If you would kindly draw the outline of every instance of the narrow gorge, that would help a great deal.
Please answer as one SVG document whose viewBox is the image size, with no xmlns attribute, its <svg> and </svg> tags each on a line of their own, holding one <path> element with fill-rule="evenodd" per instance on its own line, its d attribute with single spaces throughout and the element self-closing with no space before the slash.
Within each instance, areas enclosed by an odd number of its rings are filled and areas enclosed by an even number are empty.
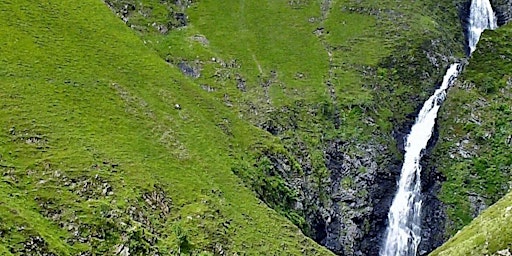
<svg viewBox="0 0 512 256">
<path fill-rule="evenodd" d="M 458 62 L 448 68 L 440 87 L 424 104 L 417 117 L 415 122 L 405 140 L 405 154 L 397 190 L 390 209 L 388 219 L 389 223 L 380 253 L 381 256 L 415 256 L 419 254 L 419 247 L 422 237 L 422 216 L 430 213 L 422 211 L 423 198 L 421 184 L 421 159 L 434 132 L 438 111 L 447 95 L 447 91 L 453 83 L 463 68 Z M 469 52 L 469 58 L 475 50 L 481 35 L 487 29 L 492 30 L 498 27 L 496 16 L 489 0 L 471 0 L 466 29 Z M 420 253 L 425 255 L 425 250 Z"/>
</svg>

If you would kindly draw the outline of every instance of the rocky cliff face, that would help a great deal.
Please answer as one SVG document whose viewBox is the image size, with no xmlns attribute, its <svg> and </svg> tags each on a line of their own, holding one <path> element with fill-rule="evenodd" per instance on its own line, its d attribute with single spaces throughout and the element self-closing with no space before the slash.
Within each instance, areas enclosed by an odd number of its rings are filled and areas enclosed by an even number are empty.
<svg viewBox="0 0 512 256">
<path fill-rule="evenodd" d="M 512 18 L 512 1 L 510 0 L 491 0 L 491 4 L 492 4 L 497 16 L 498 20 L 498 25 L 501 26 L 505 24 L 511 20 Z"/>
</svg>

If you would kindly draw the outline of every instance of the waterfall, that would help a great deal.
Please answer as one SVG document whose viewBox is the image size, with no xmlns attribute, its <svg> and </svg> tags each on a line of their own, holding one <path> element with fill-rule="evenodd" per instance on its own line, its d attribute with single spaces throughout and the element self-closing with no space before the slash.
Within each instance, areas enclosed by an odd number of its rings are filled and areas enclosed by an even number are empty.
<svg viewBox="0 0 512 256">
<path fill-rule="evenodd" d="M 435 124 L 435 120 L 439 109 L 446 96 L 446 91 L 457 76 L 459 64 L 452 64 L 445 74 L 441 87 L 425 102 L 406 140 L 405 152 L 405 156 L 397 191 L 388 215 L 389 225 L 384 246 L 381 251 L 381 255 L 386 256 L 396 255 L 405 256 L 415 255 L 421 239 L 421 188 L 421 180 L 420 176 L 421 170 L 420 160 L 430 138 Z"/>
<path fill-rule="evenodd" d="M 421 239 L 421 209 L 422 205 L 421 194 L 421 168 L 420 161 L 423 153 L 432 135 L 433 130 L 438 111 L 446 96 L 446 91 L 459 74 L 459 64 L 451 64 L 444 77 L 440 88 L 436 90 L 432 96 L 425 102 L 416 119 L 415 123 L 407 137 L 405 147 L 405 154 L 398 186 L 398 190 L 393 200 L 388 216 L 388 220 L 389 224 L 384 242 L 380 252 L 380 256 L 416 256 Z M 481 34 L 486 29 L 493 29 L 497 28 L 497 20 L 489 0 L 472 0 L 470 9 L 468 35 L 470 54 L 475 50 Z"/>
<path fill-rule="evenodd" d="M 485 29 L 497 29 L 497 19 L 493 10 L 491 4 L 489 0 L 472 0 L 470 8 L 469 24 L 468 35 L 468 42 L 470 50 L 470 54 L 474 52 L 481 35 Z"/>
</svg>

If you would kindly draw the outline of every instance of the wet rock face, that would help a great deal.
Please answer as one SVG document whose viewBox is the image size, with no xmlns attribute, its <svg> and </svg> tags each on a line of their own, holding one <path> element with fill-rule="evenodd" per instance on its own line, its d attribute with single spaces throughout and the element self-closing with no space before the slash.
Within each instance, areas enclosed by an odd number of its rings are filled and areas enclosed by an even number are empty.
<svg viewBox="0 0 512 256">
<path fill-rule="evenodd" d="M 438 194 L 445 179 L 439 171 L 432 167 L 427 166 L 427 163 L 431 163 L 434 159 L 430 158 L 430 151 L 427 156 L 422 161 L 422 203 L 423 201 L 422 210 L 422 230 L 421 235 L 422 239 L 419 246 L 419 255 L 425 255 L 442 245 L 449 237 L 446 234 L 445 230 L 447 214 L 446 211 L 446 207 L 437 197 Z"/>
<path fill-rule="evenodd" d="M 375 182 L 375 178 L 378 167 L 374 157 L 376 148 L 359 146 L 355 152 L 349 148 L 348 144 L 340 140 L 335 140 L 327 143 L 325 151 L 325 158 L 326 166 L 330 172 L 330 202 L 332 206 L 326 219 L 324 219 L 326 230 L 326 237 L 320 242 L 328 248 L 343 255 L 361 255 L 362 253 L 359 248 L 359 244 L 370 226 L 370 218 L 373 208 L 372 202 L 369 191 Z"/>
<path fill-rule="evenodd" d="M 498 19 L 498 26 L 501 26 L 507 23 L 511 20 L 512 20 L 512 0 L 491 0 L 491 3 Z"/>
<path fill-rule="evenodd" d="M 341 255 L 378 255 L 383 236 L 387 227 L 388 212 L 396 191 L 396 186 L 400 173 L 401 162 L 396 155 L 392 154 L 387 147 L 373 142 L 363 145 L 358 145 L 355 150 L 348 145 L 352 143 L 335 140 L 329 142 L 326 146 L 325 153 L 326 165 L 330 172 L 330 185 L 329 189 L 331 206 L 329 218 L 324 221 L 326 237 L 320 242 L 328 248 Z"/>
<path fill-rule="evenodd" d="M 290 163 L 284 155 L 266 155 L 276 173 L 284 178 L 288 186 L 297 192 L 298 196 L 294 199 L 293 210 L 302 214 L 310 229 L 304 231 L 316 241 L 339 255 L 377 255 L 378 249 L 380 232 L 375 231 L 385 229 L 385 222 L 390 203 L 395 191 L 396 177 L 397 172 L 389 172 L 387 168 L 380 168 L 377 163 L 378 155 L 388 155 L 384 146 L 374 143 L 360 144 L 356 146 L 351 142 L 335 139 L 325 143 L 323 152 L 324 161 L 328 171 L 327 176 L 319 179 L 312 170 L 310 155 L 305 154 L 296 158 L 302 167 L 303 173 L 299 174 L 291 171 Z M 380 222 L 374 222 L 376 218 Z"/>
<path fill-rule="evenodd" d="M 325 143 L 324 156 L 326 166 L 329 171 L 329 176 L 326 181 L 324 189 L 327 199 L 312 216 L 307 219 L 315 221 L 316 240 L 334 252 L 341 255 L 377 255 L 380 242 L 380 236 L 386 225 L 387 213 L 395 191 L 398 172 L 388 171 L 396 168 L 396 161 L 390 160 L 383 161 L 381 167 L 377 162 L 380 156 L 387 156 L 391 155 L 386 147 L 376 143 L 360 144 L 355 147 L 353 143 L 336 139 Z"/>
</svg>

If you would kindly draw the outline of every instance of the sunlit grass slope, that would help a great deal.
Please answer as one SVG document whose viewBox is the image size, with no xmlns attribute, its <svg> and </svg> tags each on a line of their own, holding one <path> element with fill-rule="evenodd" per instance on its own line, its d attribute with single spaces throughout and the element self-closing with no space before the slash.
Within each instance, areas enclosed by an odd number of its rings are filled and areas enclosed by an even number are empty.
<svg viewBox="0 0 512 256">
<path fill-rule="evenodd" d="M 260 202 L 230 170 L 251 156 L 251 148 L 273 147 L 274 143 L 266 134 L 241 121 L 222 104 L 166 63 L 151 50 L 100 1 L 93 0 L 43 1 L 19 1 L 0 2 L 0 169 L 0 255 L 31 254 L 49 252 L 59 255 L 75 255 L 86 250 L 99 255 L 127 251 L 134 255 L 237 252 L 251 254 L 329 254 L 304 236 L 296 227 Z"/>
<path fill-rule="evenodd" d="M 467 226 L 446 243 L 431 254 L 433 256 L 437 255 L 441 256 L 472 255 L 510 255 L 510 251 L 512 246 L 512 229 L 510 229 L 512 221 L 512 194 L 510 193 L 488 209 L 481 215 L 475 219 Z"/>
</svg>

